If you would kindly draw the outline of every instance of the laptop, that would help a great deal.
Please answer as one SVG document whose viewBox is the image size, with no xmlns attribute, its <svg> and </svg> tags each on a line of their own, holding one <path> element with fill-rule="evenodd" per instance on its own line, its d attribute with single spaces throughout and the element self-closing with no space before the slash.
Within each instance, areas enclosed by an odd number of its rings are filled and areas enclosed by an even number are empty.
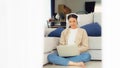
<svg viewBox="0 0 120 68">
<path fill-rule="evenodd" d="M 77 45 L 59 45 L 61 46 L 57 46 L 57 51 L 59 56 L 66 57 L 71 56 L 75 56 L 80 54 L 79 49 Z"/>
</svg>

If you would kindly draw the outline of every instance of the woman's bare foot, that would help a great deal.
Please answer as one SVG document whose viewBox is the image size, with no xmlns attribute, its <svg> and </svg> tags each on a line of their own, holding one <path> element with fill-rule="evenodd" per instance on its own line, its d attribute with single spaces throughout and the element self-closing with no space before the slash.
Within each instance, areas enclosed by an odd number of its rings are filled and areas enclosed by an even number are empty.
<svg viewBox="0 0 120 68">
<path fill-rule="evenodd" d="M 82 62 L 75 62 L 69 61 L 68 65 L 71 66 L 81 66 L 82 68 L 86 68 L 85 64 Z"/>
<path fill-rule="evenodd" d="M 82 68 L 86 68 L 85 64 L 82 62 L 78 62 L 78 63 Z"/>
</svg>

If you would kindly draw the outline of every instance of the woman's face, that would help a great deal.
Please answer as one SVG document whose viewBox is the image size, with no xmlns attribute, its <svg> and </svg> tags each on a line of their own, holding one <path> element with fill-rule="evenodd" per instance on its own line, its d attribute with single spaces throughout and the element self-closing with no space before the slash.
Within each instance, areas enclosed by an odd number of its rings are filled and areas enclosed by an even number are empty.
<svg viewBox="0 0 120 68">
<path fill-rule="evenodd" d="M 71 18 L 73 17 L 69 18 L 69 21 L 68 19 L 70 27 L 74 29 L 77 28 L 77 22 L 76 18 Z"/>
</svg>

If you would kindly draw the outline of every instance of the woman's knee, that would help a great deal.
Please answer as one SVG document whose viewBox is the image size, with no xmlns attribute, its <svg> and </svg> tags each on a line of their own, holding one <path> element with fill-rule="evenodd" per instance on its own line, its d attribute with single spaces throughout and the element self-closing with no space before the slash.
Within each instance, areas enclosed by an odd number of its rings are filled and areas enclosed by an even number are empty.
<svg viewBox="0 0 120 68">
<path fill-rule="evenodd" d="M 91 60 L 91 56 L 90 53 L 87 52 L 86 55 L 86 62 Z"/>
<path fill-rule="evenodd" d="M 47 58 L 49 59 L 47 60 L 51 62 L 55 59 L 56 55 L 55 53 L 54 53 L 50 54 L 49 54 Z"/>
<path fill-rule="evenodd" d="M 47 58 L 48 58 L 48 61 L 50 61 L 52 57 L 52 55 L 50 53 Z"/>
<path fill-rule="evenodd" d="M 84 61 L 86 62 L 91 60 L 91 56 L 90 53 L 86 52 L 83 54 Z"/>
</svg>

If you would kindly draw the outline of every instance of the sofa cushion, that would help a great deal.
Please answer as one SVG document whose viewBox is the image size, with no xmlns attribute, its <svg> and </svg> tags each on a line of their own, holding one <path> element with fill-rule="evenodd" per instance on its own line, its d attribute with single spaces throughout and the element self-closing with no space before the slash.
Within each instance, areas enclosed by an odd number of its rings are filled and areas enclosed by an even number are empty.
<svg viewBox="0 0 120 68">
<path fill-rule="evenodd" d="M 46 53 L 50 52 L 54 49 L 56 49 L 56 47 L 59 43 L 59 38 L 55 37 L 45 37 L 44 40 L 45 44 L 44 42 L 44 53 Z"/>
<path fill-rule="evenodd" d="M 90 13 L 86 14 L 78 14 L 78 20 L 79 26 L 84 26 L 84 25 L 92 23 L 94 19 L 94 16 L 93 18 L 94 14 L 93 13 Z"/>
<path fill-rule="evenodd" d="M 61 27 L 58 28 L 53 31 L 49 33 L 51 34 L 48 34 L 48 37 L 60 37 L 61 36 L 61 32 L 65 29 Z"/>
<path fill-rule="evenodd" d="M 88 40 L 89 49 L 102 49 L 101 46 L 101 37 L 90 37 L 89 35 Z"/>
<path fill-rule="evenodd" d="M 88 50 L 88 51 L 91 55 L 91 60 L 102 60 L 102 52 L 101 54 L 102 50 Z"/>
<path fill-rule="evenodd" d="M 88 36 L 101 36 L 101 29 L 100 25 L 96 22 L 97 23 L 92 23 L 82 26 L 81 28 L 85 29 L 87 32 Z"/>
</svg>

